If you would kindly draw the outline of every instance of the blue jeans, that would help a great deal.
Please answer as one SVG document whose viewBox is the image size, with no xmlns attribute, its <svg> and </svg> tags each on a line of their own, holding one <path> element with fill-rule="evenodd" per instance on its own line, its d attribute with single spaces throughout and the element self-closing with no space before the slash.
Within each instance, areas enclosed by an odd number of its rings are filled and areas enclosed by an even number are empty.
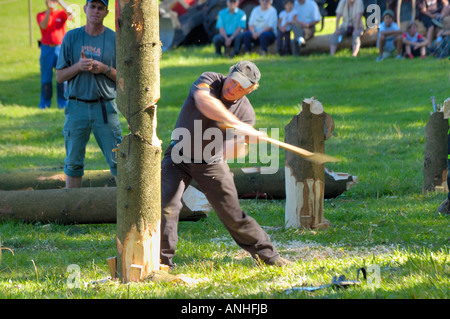
<svg viewBox="0 0 450 319">
<path fill-rule="evenodd" d="M 41 52 L 39 62 L 40 60 L 41 82 L 41 91 L 39 107 L 42 109 L 51 107 L 51 101 L 53 93 L 53 83 L 53 70 L 56 65 L 60 50 L 60 46 L 53 47 L 42 44 L 40 45 Z M 63 108 L 67 106 L 67 101 L 64 96 L 65 89 L 67 85 L 65 81 L 64 83 L 57 83 L 57 103 L 59 108 Z"/>
<path fill-rule="evenodd" d="M 105 101 L 108 121 L 105 124 L 100 102 L 94 103 L 87 103 L 70 99 L 65 111 L 65 121 L 63 129 L 65 140 L 66 155 L 64 171 L 67 176 L 76 177 L 80 177 L 84 175 L 84 166 L 86 147 L 92 132 L 110 168 L 112 175 L 117 176 L 117 164 L 116 155 L 113 151 L 122 140 L 122 133 L 116 104 L 114 100 L 109 101 Z"/>
<path fill-rule="evenodd" d="M 221 49 L 225 44 L 225 39 L 220 34 L 216 34 L 213 38 L 213 40 L 212 41 L 215 47 L 215 53 L 217 54 L 221 54 Z M 233 53 L 234 55 L 238 55 L 240 50 L 242 41 L 243 33 L 239 33 L 232 42 L 231 45 L 232 47 L 234 43 L 234 49 Z"/>
<path fill-rule="evenodd" d="M 246 31 L 244 34 L 243 38 L 245 51 L 248 53 L 250 52 L 252 48 L 252 44 L 260 44 L 260 49 L 265 52 L 267 53 L 268 46 L 274 42 L 276 38 L 274 33 L 272 31 L 268 31 L 261 33 L 259 38 L 255 40 L 255 38 L 254 40 L 250 31 Z"/>
<path fill-rule="evenodd" d="M 283 32 L 279 30 L 278 29 L 277 40 L 277 51 L 279 55 L 290 55 L 291 53 L 291 44 L 290 35 L 291 31 Z"/>
<path fill-rule="evenodd" d="M 234 183 L 233 176 L 227 163 L 223 162 L 211 164 L 174 163 L 171 156 L 172 146 L 169 146 L 165 153 L 161 166 L 161 248 L 160 253 L 161 263 L 172 266 L 178 239 L 178 226 L 179 216 L 182 206 L 182 195 L 191 182 L 195 180 L 213 207 L 219 219 L 224 225 L 236 243 L 254 257 L 258 257 L 265 262 L 273 262 L 279 258 L 279 254 L 271 242 L 269 237 L 257 222 L 241 209 L 236 188 Z"/>
</svg>

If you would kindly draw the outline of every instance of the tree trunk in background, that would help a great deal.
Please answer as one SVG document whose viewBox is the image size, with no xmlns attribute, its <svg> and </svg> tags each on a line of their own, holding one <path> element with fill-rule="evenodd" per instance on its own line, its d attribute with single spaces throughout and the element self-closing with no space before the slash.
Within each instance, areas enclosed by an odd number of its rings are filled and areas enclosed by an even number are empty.
<svg viewBox="0 0 450 319">
<path fill-rule="evenodd" d="M 156 115 L 156 103 L 160 97 L 160 70 L 161 44 L 159 38 L 159 13 L 157 0 L 117 0 L 116 5 L 117 88 L 117 103 L 120 111 L 127 120 L 130 133 L 124 137 L 118 149 L 117 221 L 117 273 L 122 282 L 139 281 L 160 267 L 160 217 L 161 211 L 160 202 L 161 192 L 160 188 L 161 142 L 156 135 L 157 120 Z"/>
<path fill-rule="evenodd" d="M 285 158 L 286 208 L 285 212 L 286 220 L 286 227 L 302 227 L 307 229 L 316 228 L 325 228 L 329 226 L 329 221 L 323 218 L 324 189 L 325 181 L 325 173 L 323 164 L 316 164 L 305 159 L 290 152 L 286 151 Z M 294 117 L 291 121 L 285 128 L 285 142 L 302 148 L 314 153 L 325 153 L 325 114 L 321 103 L 311 98 L 307 99 L 302 102 L 302 111 Z"/>
</svg>

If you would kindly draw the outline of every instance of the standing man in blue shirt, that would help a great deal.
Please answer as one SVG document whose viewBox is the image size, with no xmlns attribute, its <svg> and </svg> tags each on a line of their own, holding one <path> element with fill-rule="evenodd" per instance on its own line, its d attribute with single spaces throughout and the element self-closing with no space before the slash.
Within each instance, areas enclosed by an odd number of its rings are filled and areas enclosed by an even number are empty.
<svg viewBox="0 0 450 319">
<path fill-rule="evenodd" d="M 246 13 L 238 7 L 240 1 L 236 0 L 227 0 L 227 8 L 222 9 L 219 13 L 218 18 L 216 23 L 216 27 L 220 32 L 214 36 L 212 41 L 215 47 L 215 51 L 217 55 L 221 55 L 222 46 L 227 47 L 231 47 L 234 43 L 234 50 L 230 57 L 233 57 L 239 54 L 242 41 L 243 31 L 246 27 Z"/>
</svg>

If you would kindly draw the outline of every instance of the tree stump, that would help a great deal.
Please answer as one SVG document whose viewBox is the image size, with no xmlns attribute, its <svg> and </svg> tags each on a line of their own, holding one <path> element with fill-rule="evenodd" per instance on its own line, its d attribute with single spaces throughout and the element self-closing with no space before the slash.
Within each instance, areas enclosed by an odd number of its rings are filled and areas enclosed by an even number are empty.
<svg viewBox="0 0 450 319">
<path fill-rule="evenodd" d="M 285 154 L 285 179 L 286 199 L 285 222 L 287 227 L 302 227 L 307 229 L 324 228 L 329 227 L 329 221 L 323 217 L 325 175 L 324 164 L 316 164 L 286 151 Z M 318 101 L 312 98 L 303 100 L 301 112 L 293 117 L 289 124 L 285 128 L 285 142 L 302 148 L 315 153 L 325 153 L 325 138 L 324 129 L 326 116 L 322 104 Z"/>
<path fill-rule="evenodd" d="M 444 113 L 439 111 L 431 114 L 428 122 L 425 128 L 425 140 L 424 153 L 423 172 L 424 178 L 423 193 L 431 192 L 435 191 L 436 186 L 440 186 L 446 181 L 447 171 L 447 159 L 448 155 L 447 144 L 447 135 L 449 128 L 448 119 L 444 119 Z"/>
</svg>

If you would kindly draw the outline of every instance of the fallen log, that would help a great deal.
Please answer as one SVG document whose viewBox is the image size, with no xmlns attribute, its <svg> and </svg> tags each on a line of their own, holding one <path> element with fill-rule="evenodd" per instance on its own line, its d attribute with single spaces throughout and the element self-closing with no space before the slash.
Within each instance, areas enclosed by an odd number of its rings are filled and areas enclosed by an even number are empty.
<svg viewBox="0 0 450 319">
<path fill-rule="evenodd" d="M 232 169 L 237 190 L 240 198 L 243 199 L 257 198 L 268 199 L 286 199 L 285 184 L 285 169 L 280 169 L 274 174 L 264 174 L 265 168 L 263 167 L 248 167 L 246 168 L 236 168 Z M 325 169 L 325 199 L 335 198 L 349 189 L 355 184 L 357 183 L 357 177 L 344 173 L 337 173 L 327 169 Z"/>
<path fill-rule="evenodd" d="M 286 197 L 285 192 L 285 174 L 284 169 L 280 169 L 274 174 L 265 174 L 265 167 L 248 167 L 238 168 L 231 168 L 234 178 L 239 197 L 242 199 L 251 199 L 255 198 L 270 199 L 283 199 Z M 33 172 L 20 172 L 0 174 L 0 190 L 33 190 L 56 189 L 65 187 L 64 174 L 57 172 L 35 171 Z M 357 177 L 346 173 L 337 173 L 325 168 L 325 199 L 334 198 L 342 194 L 357 183 Z M 83 188 L 92 187 L 116 187 L 115 180 L 108 170 L 99 170 L 97 171 L 85 171 L 85 175 L 83 178 Z M 194 181 L 192 185 L 198 188 Z"/>
<path fill-rule="evenodd" d="M 255 198 L 270 199 L 283 199 L 286 197 L 285 192 L 285 173 L 283 169 L 279 169 L 275 174 L 265 174 L 265 167 L 248 167 L 238 168 L 231 168 L 234 178 L 239 197 L 242 199 L 251 199 Z M 6 191 L 17 190 L 33 190 L 56 189 L 65 187 L 64 174 L 58 172 L 34 171 L 32 172 L 20 172 L 0 174 L 0 190 Z M 337 173 L 325 168 L 325 199 L 334 198 L 342 194 L 357 183 L 357 177 L 346 173 Z M 85 171 L 85 175 L 83 178 L 83 188 L 94 187 L 116 187 L 115 180 L 108 170 L 99 170 L 97 171 Z M 192 185 L 198 188 L 194 181 Z"/>
<path fill-rule="evenodd" d="M 310 39 L 306 41 L 305 45 L 301 47 L 300 55 L 306 55 L 316 53 L 325 53 L 330 51 L 331 34 L 324 35 L 317 35 Z M 372 47 L 376 46 L 378 35 L 378 28 L 367 28 L 361 37 L 361 47 Z M 337 50 L 340 50 L 345 48 L 350 49 L 352 48 L 352 37 L 344 37 L 338 45 Z M 277 51 L 276 40 L 273 44 L 269 45 L 268 49 L 268 53 L 276 55 Z M 243 54 L 244 50 L 242 47 L 240 53 Z M 257 52 L 257 48 L 253 49 Z"/>
<path fill-rule="evenodd" d="M 329 52 L 330 48 L 331 34 L 315 36 L 313 38 L 309 39 L 301 49 L 301 54 L 308 54 L 322 52 Z M 361 47 L 371 47 L 376 46 L 378 35 L 378 28 L 367 28 L 361 37 Z M 340 50 L 346 48 L 352 48 L 352 37 L 344 37 L 341 43 L 339 43 L 337 50 Z"/>
<path fill-rule="evenodd" d="M 17 172 L 0 174 L 0 190 L 35 190 L 52 189 L 65 188 L 65 175 L 63 172 L 43 171 L 31 171 L 27 172 Z M 109 170 L 93 170 L 91 171 L 85 171 L 82 182 L 82 187 L 115 187 L 116 183 L 114 178 L 111 174 Z"/>
<path fill-rule="evenodd" d="M 95 188 L 55 189 L 43 190 L 0 191 L 0 220 L 17 220 L 27 222 L 38 222 L 47 223 L 52 222 L 62 224 L 89 224 L 116 223 L 117 205 L 116 187 L 97 187 Z M 192 187 L 188 187 L 183 198 L 183 208 L 180 215 L 180 221 L 195 221 L 206 217 L 211 210 L 211 208 L 203 194 Z"/>
</svg>

